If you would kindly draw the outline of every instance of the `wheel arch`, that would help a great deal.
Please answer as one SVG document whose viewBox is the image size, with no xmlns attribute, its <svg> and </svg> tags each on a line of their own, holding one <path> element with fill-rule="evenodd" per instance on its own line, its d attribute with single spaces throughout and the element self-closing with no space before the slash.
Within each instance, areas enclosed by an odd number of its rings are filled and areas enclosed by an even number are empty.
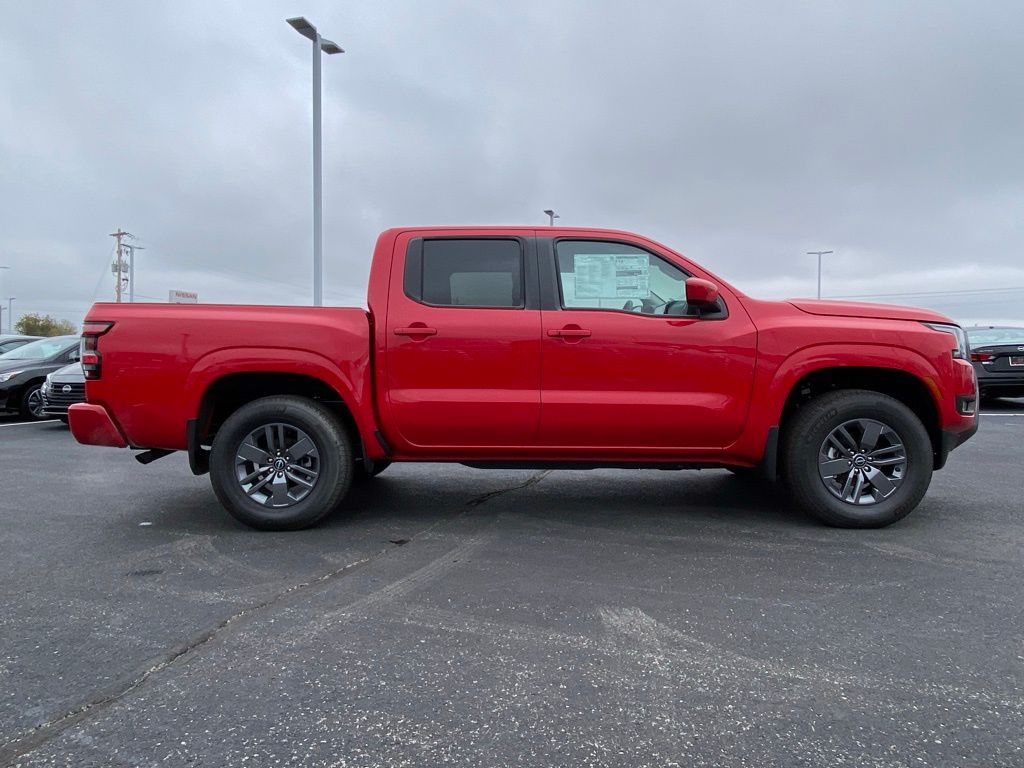
<svg viewBox="0 0 1024 768">
<path fill-rule="evenodd" d="M 245 405 L 260 398 L 278 395 L 289 395 L 307 398 L 320 403 L 336 414 L 350 435 L 359 457 L 364 455 L 367 436 L 360 424 L 351 393 L 342 392 L 341 382 L 307 372 L 297 373 L 292 371 L 254 368 L 249 370 L 226 373 L 210 380 L 204 388 L 194 411 L 196 417 L 188 422 L 188 451 L 193 473 L 202 474 L 209 470 L 209 445 L 220 427 L 229 416 Z"/>
<path fill-rule="evenodd" d="M 925 380 L 911 372 L 899 368 L 876 366 L 834 366 L 818 368 L 802 375 L 790 388 L 779 417 L 779 441 L 784 440 L 787 426 L 802 405 L 823 394 L 846 389 L 867 390 L 890 396 L 907 406 L 920 420 L 928 433 L 932 446 L 935 469 L 941 467 L 942 438 L 939 408 L 934 396 Z"/>
</svg>

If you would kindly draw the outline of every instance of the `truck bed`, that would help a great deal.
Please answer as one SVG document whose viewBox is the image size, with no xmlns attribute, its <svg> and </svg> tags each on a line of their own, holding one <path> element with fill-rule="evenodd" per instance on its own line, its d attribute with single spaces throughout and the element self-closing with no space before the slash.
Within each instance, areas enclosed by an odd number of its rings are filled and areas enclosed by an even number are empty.
<svg viewBox="0 0 1024 768">
<path fill-rule="evenodd" d="M 360 308 L 324 308 L 281 306 L 98 303 L 89 312 L 86 322 L 112 322 L 112 328 L 101 337 L 102 378 L 86 383 L 88 402 L 106 406 L 129 445 L 178 450 L 187 448 L 187 422 L 197 415 L 201 398 L 209 386 L 223 377 L 253 371 L 316 375 L 335 388 L 340 396 L 351 395 L 354 403 L 370 406 L 370 327 L 368 313 Z"/>
</svg>

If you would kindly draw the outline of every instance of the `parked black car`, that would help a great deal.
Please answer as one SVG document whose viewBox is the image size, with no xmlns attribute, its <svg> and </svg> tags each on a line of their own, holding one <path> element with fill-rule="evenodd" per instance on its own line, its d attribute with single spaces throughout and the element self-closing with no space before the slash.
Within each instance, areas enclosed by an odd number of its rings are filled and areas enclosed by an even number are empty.
<svg viewBox="0 0 1024 768">
<path fill-rule="evenodd" d="M 80 338 L 76 336 L 59 336 L 34 341 L 0 355 L 0 411 L 18 412 L 26 419 L 44 419 L 41 387 L 47 374 L 78 360 Z"/>
<path fill-rule="evenodd" d="M 47 375 L 41 389 L 43 404 L 42 412 L 45 417 L 56 417 L 67 424 L 69 406 L 75 403 L 85 402 L 85 379 L 83 370 L 80 362 L 76 362 L 57 370 Z"/>
<path fill-rule="evenodd" d="M 0 354 L 8 352 L 14 349 L 41 338 L 37 336 L 30 336 L 6 334 L 0 334 Z"/>
<path fill-rule="evenodd" d="M 981 400 L 997 397 L 1024 397 L 1024 328 L 1007 326 L 965 328 L 971 350 L 971 359 L 977 374 Z"/>
</svg>

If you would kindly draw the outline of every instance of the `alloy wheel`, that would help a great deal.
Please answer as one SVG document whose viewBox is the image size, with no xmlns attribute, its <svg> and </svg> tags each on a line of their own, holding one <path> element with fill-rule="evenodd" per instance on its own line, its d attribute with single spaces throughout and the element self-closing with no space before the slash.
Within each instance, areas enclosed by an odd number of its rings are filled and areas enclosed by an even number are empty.
<svg viewBox="0 0 1024 768">
<path fill-rule="evenodd" d="M 44 416 L 43 412 L 44 404 L 41 389 L 37 388 L 28 394 L 26 405 L 30 415 L 35 419 L 42 419 Z"/>
<path fill-rule="evenodd" d="M 307 497 L 315 487 L 321 472 L 319 451 L 311 438 L 304 431 L 281 421 L 261 426 L 249 433 L 236 449 L 235 476 L 244 493 L 256 502 L 266 507 L 281 508 L 293 506 Z"/>
<path fill-rule="evenodd" d="M 898 489 L 906 475 L 908 460 L 904 443 L 895 430 L 878 420 L 862 418 L 847 421 L 830 431 L 821 445 L 818 457 L 818 471 L 823 484 L 833 496 L 851 505 L 866 506 L 875 504 L 890 496 Z"/>
</svg>

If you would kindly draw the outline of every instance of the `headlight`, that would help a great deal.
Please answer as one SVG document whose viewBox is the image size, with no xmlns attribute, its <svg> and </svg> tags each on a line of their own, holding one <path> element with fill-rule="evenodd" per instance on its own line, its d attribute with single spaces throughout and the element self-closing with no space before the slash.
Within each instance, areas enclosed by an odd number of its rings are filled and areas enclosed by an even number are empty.
<svg viewBox="0 0 1024 768">
<path fill-rule="evenodd" d="M 22 373 L 24 371 L 18 370 L 4 373 L 0 373 L 0 383 L 6 382 Z"/>
<path fill-rule="evenodd" d="M 969 348 L 966 335 L 962 328 L 956 325 L 940 323 L 923 323 L 928 327 L 934 330 L 950 334 L 955 338 L 956 346 L 951 352 L 954 358 L 963 359 L 970 359 Z"/>
</svg>

